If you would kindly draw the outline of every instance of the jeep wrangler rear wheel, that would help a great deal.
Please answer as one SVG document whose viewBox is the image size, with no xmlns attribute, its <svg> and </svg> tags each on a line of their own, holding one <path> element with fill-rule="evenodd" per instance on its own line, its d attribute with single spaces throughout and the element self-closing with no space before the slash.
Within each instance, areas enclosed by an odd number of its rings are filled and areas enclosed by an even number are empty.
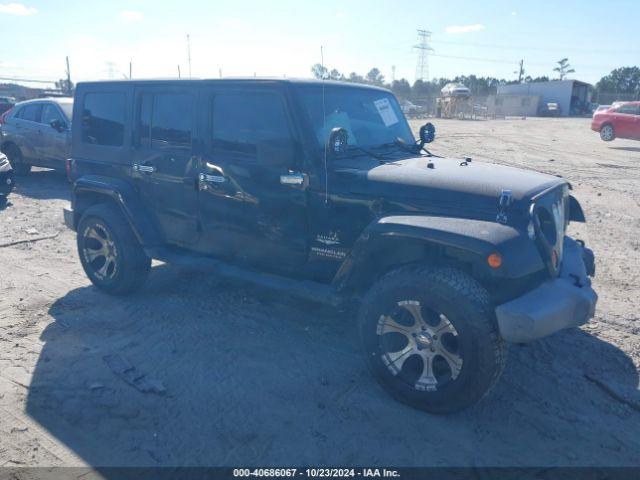
<svg viewBox="0 0 640 480">
<path fill-rule="evenodd" d="M 385 389 L 397 399 L 414 407 L 433 413 L 449 413 L 469 407 L 484 397 L 500 376 L 504 366 L 506 355 L 505 345 L 499 334 L 487 291 L 470 276 L 457 269 L 413 265 L 400 268 L 384 276 L 366 295 L 360 310 L 359 318 L 361 338 L 369 368 Z"/>
<path fill-rule="evenodd" d="M 151 260 L 147 257 L 120 211 L 113 206 L 105 204 L 89 207 L 80 220 L 77 230 L 77 246 L 82 265 L 88 277 L 95 286 L 104 291 L 111 294 L 125 294 L 133 292 L 142 286 L 146 279 L 150 270 Z"/>
</svg>

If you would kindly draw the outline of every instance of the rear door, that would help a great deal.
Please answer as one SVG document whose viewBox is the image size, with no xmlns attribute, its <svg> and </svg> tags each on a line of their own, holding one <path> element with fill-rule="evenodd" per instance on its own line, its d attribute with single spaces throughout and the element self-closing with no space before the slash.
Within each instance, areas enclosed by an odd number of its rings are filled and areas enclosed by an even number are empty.
<svg viewBox="0 0 640 480">
<path fill-rule="evenodd" d="M 194 154 L 197 89 L 191 87 L 159 86 L 157 87 L 140 87 L 136 93 L 136 134 L 133 158 L 133 173 L 149 212 L 153 212 L 156 221 L 168 242 L 177 245 L 191 245 L 198 237 L 197 215 L 198 211 L 197 198 L 197 158 Z"/>
<path fill-rule="evenodd" d="M 302 174 L 302 160 L 299 150 L 279 165 L 266 161 L 263 152 L 275 145 L 296 145 L 296 137 L 285 94 L 282 89 L 274 85 L 240 85 L 221 87 L 208 87 L 203 90 L 201 105 L 207 106 L 209 120 L 204 124 L 209 126 L 203 136 L 206 146 L 201 163 L 202 180 L 199 192 L 200 217 L 203 231 L 211 241 L 211 248 L 240 258 L 248 263 L 262 266 L 274 271 L 298 271 L 307 259 L 307 196 L 303 185 L 283 184 L 282 177 L 294 172 Z"/>
<path fill-rule="evenodd" d="M 638 112 L 638 106 L 633 104 L 627 104 L 619 107 L 614 114 L 614 125 L 616 137 L 623 138 L 635 138 L 637 134 L 636 130 L 637 126 Z"/>
<path fill-rule="evenodd" d="M 15 119 L 15 131 L 16 133 L 15 140 L 21 150 L 23 156 L 26 162 L 37 164 L 39 162 L 39 156 L 38 145 L 40 141 L 39 137 L 41 129 L 40 119 L 41 117 L 42 103 L 30 103 L 23 106 Z"/>
</svg>

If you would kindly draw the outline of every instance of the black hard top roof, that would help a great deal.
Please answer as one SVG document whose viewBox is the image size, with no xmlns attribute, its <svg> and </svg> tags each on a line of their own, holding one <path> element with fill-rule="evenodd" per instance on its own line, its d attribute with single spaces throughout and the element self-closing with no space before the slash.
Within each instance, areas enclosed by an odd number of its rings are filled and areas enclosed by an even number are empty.
<svg viewBox="0 0 640 480">
<path fill-rule="evenodd" d="M 371 85 L 347 82 L 334 81 L 330 80 L 325 81 L 314 79 L 277 78 L 249 77 L 226 77 L 218 79 L 181 79 L 169 78 L 147 79 L 129 79 L 107 80 L 80 82 L 76 86 L 90 85 L 103 86 L 111 84 L 121 85 L 124 84 L 145 85 L 162 84 L 179 84 L 183 85 L 196 84 L 209 84 L 213 83 L 228 84 L 280 84 L 314 86 L 322 86 L 323 84 L 327 87 L 337 86 L 341 87 L 362 88 L 383 91 L 389 91 L 381 87 Z"/>
</svg>

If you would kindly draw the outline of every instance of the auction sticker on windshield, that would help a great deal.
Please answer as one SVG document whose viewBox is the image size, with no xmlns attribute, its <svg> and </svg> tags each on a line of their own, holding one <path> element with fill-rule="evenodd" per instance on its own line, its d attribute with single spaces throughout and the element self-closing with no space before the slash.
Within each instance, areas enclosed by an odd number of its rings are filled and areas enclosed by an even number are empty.
<svg viewBox="0 0 640 480">
<path fill-rule="evenodd" d="M 392 108 L 391 104 L 387 98 L 382 98 L 384 99 L 375 100 L 374 103 L 382 120 L 387 127 L 398 123 L 398 118 Z"/>
</svg>

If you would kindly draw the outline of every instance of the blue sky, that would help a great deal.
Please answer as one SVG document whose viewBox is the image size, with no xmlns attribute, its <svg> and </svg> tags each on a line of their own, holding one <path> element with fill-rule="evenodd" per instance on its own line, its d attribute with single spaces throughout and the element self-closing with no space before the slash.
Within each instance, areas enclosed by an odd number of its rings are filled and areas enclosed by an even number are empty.
<svg viewBox="0 0 640 480">
<path fill-rule="evenodd" d="M 394 64 L 397 78 L 415 79 L 416 52 L 411 47 L 417 43 L 416 28 L 431 30 L 434 53 L 429 59 L 430 77 L 446 77 L 472 73 L 513 79 L 519 59 L 524 58 L 526 73 L 533 76 L 553 74 L 554 62 L 567 56 L 575 70 L 574 78 L 594 82 L 615 67 L 640 64 L 640 42 L 637 35 L 640 18 L 640 0 L 554 0 L 523 1 L 507 0 L 462 1 L 398 0 L 393 1 L 329 0 L 312 1 L 258 0 L 211 1 L 199 0 L 112 1 L 106 2 L 38 0 L 11 2 L 0 0 L 3 47 L 0 51 L 0 76 L 39 79 L 56 79 L 64 76 L 64 57 L 69 54 L 73 81 L 113 77 L 122 79 L 132 60 L 134 77 L 177 77 L 177 64 L 186 76 L 188 71 L 186 33 L 191 37 L 192 73 L 194 77 L 218 77 L 221 68 L 223 76 L 309 76 L 310 65 L 320 61 L 320 45 L 324 46 L 325 64 L 346 73 L 353 71 L 363 74 L 376 65 L 389 80 Z"/>
</svg>

